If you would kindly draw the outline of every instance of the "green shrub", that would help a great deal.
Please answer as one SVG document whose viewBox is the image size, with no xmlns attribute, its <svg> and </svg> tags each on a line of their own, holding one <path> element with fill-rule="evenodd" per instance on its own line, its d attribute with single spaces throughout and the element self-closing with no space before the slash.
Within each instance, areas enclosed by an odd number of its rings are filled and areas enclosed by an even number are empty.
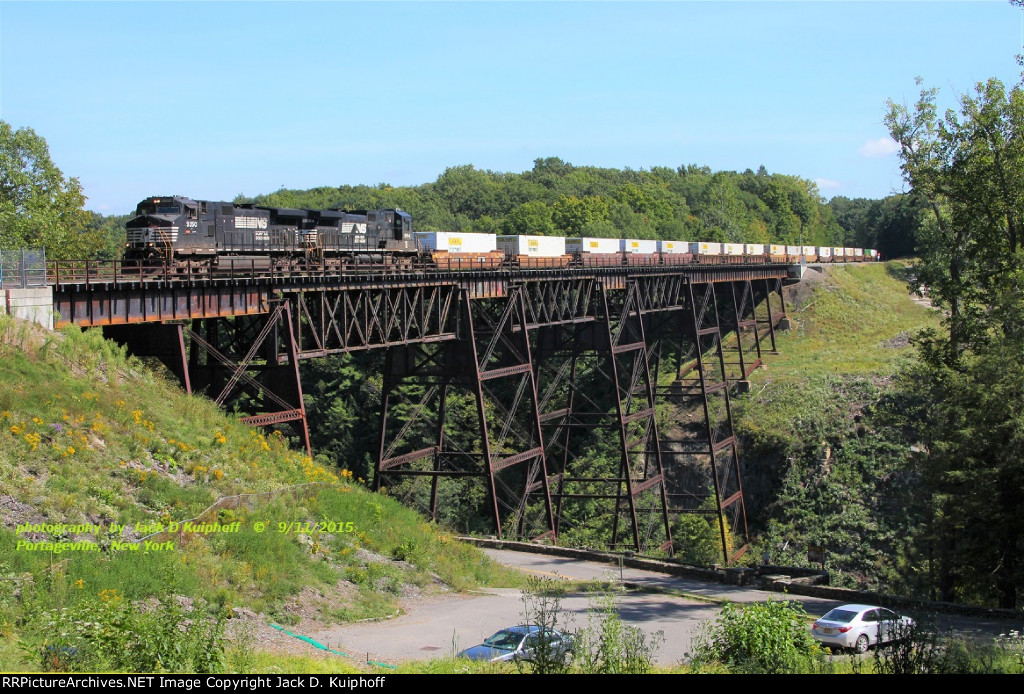
<svg viewBox="0 0 1024 694">
<path fill-rule="evenodd" d="M 572 616 L 564 613 L 560 604 L 566 589 L 557 581 L 546 578 L 529 577 L 523 591 L 523 623 L 534 625 L 568 635 L 573 640 L 570 654 L 543 642 L 529 662 L 516 661 L 519 670 L 542 674 L 559 674 L 569 672 L 585 674 L 642 674 L 650 671 L 654 663 L 654 655 L 664 640 L 664 633 L 660 631 L 650 634 L 637 627 L 625 624 L 619 616 L 616 598 L 613 594 L 601 594 L 591 602 L 586 626 L 574 632 L 572 628 Z"/>
<path fill-rule="evenodd" d="M 716 522 L 718 518 L 692 514 L 682 513 L 672 526 L 672 535 L 675 557 L 680 561 L 687 564 L 702 566 L 708 566 L 722 561 L 723 557 L 721 536 Z"/>
<path fill-rule="evenodd" d="M 749 604 L 741 607 L 727 602 L 715 622 L 704 622 L 694 642 L 694 652 L 691 656 L 691 663 L 699 668 L 718 662 L 734 672 L 768 674 L 810 672 L 818 670 L 824 661 L 824 652 L 812 638 L 808 626 L 809 618 L 798 603 L 769 601 Z"/>
<path fill-rule="evenodd" d="M 1018 630 L 1012 630 L 1007 634 L 1001 634 L 996 641 L 996 645 L 1003 653 L 1007 661 L 1009 661 L 1009 667 L 1014 669 L 1019 674 L 1024 674 L 1024 633 Z"/>
</svg>

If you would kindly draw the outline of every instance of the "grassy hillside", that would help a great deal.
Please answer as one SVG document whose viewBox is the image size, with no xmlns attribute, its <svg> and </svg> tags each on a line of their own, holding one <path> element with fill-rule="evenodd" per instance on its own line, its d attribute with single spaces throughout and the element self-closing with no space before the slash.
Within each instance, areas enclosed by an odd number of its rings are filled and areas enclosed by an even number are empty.
<svg viewBox="0 0 1024 694">
<path fill-rule="evenodd" d="M 346 470 L 328 469 L 288 447 L 282 439 L 242 425 L 201 397 L 189 397 L 94 332 L 51 333 L 6 317 L 0 325 L 0 670 L 72 666 L 45 660 L 41 653 L 82 651 L 81 642 L 98 643 L 103 632 L 82 636 L 80 623 L 116 625 L 119 649 L 143 652 L 128 641 L 155 642 L 162 624 L 200 623 L 214 625 L 245 618 L 291 626 L 303 618 L 342 621 L 396 614 L 402 596 L 413 592 L 468 589 L 486 583 L 512 584 L 518 579 L 388 497 L 369 493 Z M 149 654 L 150 661 L 123 663 L 113 649 L 92 653 L 91 667 L 168 667 L 167 655 Z M 171 661 L 179 669 L 213 667 L 200 661 Z M 212 632 L 189 635 L 197 645 L 218 636 Z"/>
<path fill-rule="evenodd" d="M 811 273 L 804 282 L 787 289 L 787 309 L 796 324 L 793 330 L 777 335 L 780 355 L 768 357 L 768 367 L 753 374 L 751 393 L 734 399 L 737 429 L 742 440 L 748 512 L 757 540 L 756 559 L 767 553 L 774 563 L 805 565 L 808 545 L 825 546 L 834 582 L 845 585 L 912 592 L 915 561 L 904 544 L 919 520 L 911 501 L 915 480 L 906 445 L 881 415 L 896 395 L 894 376 L 913 355 L 912 337 L 922 329 L 938 325 L 940 315 L 909 295 L 905 284 L 910 265 L 902 260 L 881 264 L 829 268 L 824 274 Z"/>
<path fill-rule="evenodd" d="M 793 330 L 776 332 L 779 355 L 767 357 L 768 367 L 753 374 L 751 396 L 738 399 L 744 433 L 752 438 L 780 436 L 808 439 L 838 416 L 853 420 L 862 406 L 878 398 L 878 388 L 884 388 L 913 351 L 910 339 L 924 328 L 938 326 L 939 314 L 908 294 L 906 279 L 910 264 L 905 261 L 891 261 L 883 264 L 829 266 L 824 274 L 811 271 L 801 283 L 787 289 L 787 311 L 796 324 Z"/>
</svg>

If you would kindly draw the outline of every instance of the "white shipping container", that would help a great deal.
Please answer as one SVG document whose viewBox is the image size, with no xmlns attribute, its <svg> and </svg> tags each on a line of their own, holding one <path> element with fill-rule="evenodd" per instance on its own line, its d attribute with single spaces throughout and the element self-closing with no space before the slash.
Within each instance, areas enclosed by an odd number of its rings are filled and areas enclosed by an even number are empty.
<svg viewBox="0 0 1024 694">
<path fill-rule="evenodd" d="M 845 254 L 845 249 L 841 247 L 832 247 L 833 256 L 838 257 L 843 257 Z"/>
<path fill-rule="evenodd" d="M 699 255 L 722 255 L 722 243 L 704 242 L 690 242 L 690 252 Z"/>
<path fill-rule="evenodd" d="M 855 255 L 854 248 L 850 248 L 846 247 L 848 248 L 844 248 L 844 254 L 845 256 L 849 256 L 851 257 Z"/>
<path fill-rule="evenodd" d="M 801 246 L 786 246 L 787 255 L 793 256 L 797 256 L 801 255 Z"/>
<path fill-rule="evenodd" d="M 808 256 L 812 256 L 816 255 L 816 247 L 810 246 L 803 246 L 802 251 L 803 255 Z"/>
<path fill-rule="evenodd" d="M 727 243 L 722 244 L 723 248 L 723 253 L 726 255 L 743 255 L 743 244 Z"/>
<path fill-rule="evenodd" d="M 431 251 L 446 251 L 452 253 L 485 253 L 497 250 L 496 234 L 491 234 L 430 231 L 432 232 L 415 232 L 416 239 L 421 249 Z"/>
<path fill-rule="evenodd" d="M 763 255 L 765 252 L 765 245 L 761 244 L 745 244 L 745 255 L 752 256 Z"/>
<path fill-rule="evenodd" d="M 620 251 L 627 253 L 652 254 L 657 252 L 657 242 L 653 240 L 620 239 Z"/>
<path fill-rule="evenodd" d="M 821 258 L 827 258 L 831 257 L 831 247 L 817 247 L 817 255 Z"/>
<path fill-rule="evenodd" d="M 864 254 L 863 249 L 859 248 L 854 248 L 854 253 L 855 257 L 863 257 Z"/>
<path fill-rule="evenodd" d="M 566 239 L 566 250 L 569 253 L 580 254 L 615 254 L 619 253 L 619 239 L 583 237 Z"/>
<path fill-rule="evenodd" d="M 672 241 L 657 241 L 659 252 L 669 254 L 684 254 L 689 252 L 689 246 L 688 242 Z"/>
<path fill-rule="evenodd" d="M 770 254 L 778 256 L 786 255 L 786 246 L 779 244 L 770 244 Z"/>
<path fill-rule="evenodd" d="M 529 255 L 539 257 L 559 257 L 566 254 L 566 239 L 562 237 L 515 235 L 497 236 L 497 247 L 508 255 Z"/>
</svg>

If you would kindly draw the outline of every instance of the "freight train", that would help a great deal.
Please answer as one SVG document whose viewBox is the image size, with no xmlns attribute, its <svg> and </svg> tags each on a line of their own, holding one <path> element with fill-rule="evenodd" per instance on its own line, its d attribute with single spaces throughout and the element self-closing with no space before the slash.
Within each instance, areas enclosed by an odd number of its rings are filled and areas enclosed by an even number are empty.
<svg viewBox="0 0 1024 694">
<path fill-rule="evenodd" d="M 239 269 L 264 270 L 344 269 L 350 267 L 389 269 L 442 269 L 525 268 L 746 263 L 855 262 L 880 259 L 875 250 L 854 248 L 595 238 L 569 238 L 545 236 L 497 236 L 493 234 L 445 232 L 413 232 L 411 215 L 398 209 L 364 210 L 308 210 L 195 200 L 180 196 L 150 197 L 138 204 L 135 216 L 126 223 L 125 261 L 183 272 L 214 272 Z"/>
</svg>

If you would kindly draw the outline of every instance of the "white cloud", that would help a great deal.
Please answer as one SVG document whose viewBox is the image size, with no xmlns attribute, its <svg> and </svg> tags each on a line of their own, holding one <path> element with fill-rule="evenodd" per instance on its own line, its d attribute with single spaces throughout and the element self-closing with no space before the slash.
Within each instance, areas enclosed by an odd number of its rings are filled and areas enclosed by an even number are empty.
<svg viewBox="0 0 1024 694">
<path fill-rule="evenodd" d="M 861 156 L 871 158 L 876 158 L 885 157 L 894 154 L 899 151 L 899 144 L 886 135 L 885 137 L 866 141 L 858 150 Z"/>
<path fill-rule="evenodd" d="M 819 190 L 837 189 L 840 188 L 842 184 L 838 181 L 832 179 L 822 178 L 815 178 L 815 182 Z"/>
</svg>

